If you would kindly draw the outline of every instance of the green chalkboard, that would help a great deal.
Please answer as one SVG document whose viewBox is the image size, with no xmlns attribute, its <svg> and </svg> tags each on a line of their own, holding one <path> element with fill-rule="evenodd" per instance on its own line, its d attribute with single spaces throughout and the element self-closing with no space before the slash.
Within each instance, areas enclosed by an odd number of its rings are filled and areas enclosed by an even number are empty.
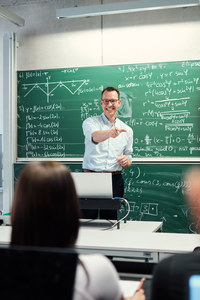
<svg viewBox="0 0 200 300">
<path fill-rule="evenodd" d="M 82 121 L 88 117 L 101 113 L 100 98 L 102 89 L 108 86 L 114 86 L 120 90 L 122 102 L 118 115 L 122 120 L 133 128 L 134 134 L 134 157 L 198 157 L 200 153 L 200 140 L 199 129 L 200 111 L 199 107 L 200 95 L 200 61 L 182 61 L 178 62 L 151 63 L 104 66 L 42 70 L 18 71 L 17 76 L 18 80 L 17 121 L 18 130 L 17 139 L 18 158 L 82 157 L 84 152 L 84 139 L 82 131 Z"/>
<path fill-rule="evenodd" d="M 159 164 L 134 164 L 128 169 L 123 171 L 123 175 L 125 183 L 125 192 L 124 197 L 128 199 L 130 206 L 130 212 L 127 220 L 156 221 L 163 221 L 163 231 L 166 232 L 189 233 L 194 233 L 196 229 L 190 215 L 190 212 L 187 206 L 184 196 L 184 184 L 183 177 L 187 169 L 193 165 L 187 164 L 172 164 L 166 163 Z M 18 163 L 14 165 L 15 183 L 24 165 L 26 164 L 20 164 Z M 67 164 L 71 171 L 76 172 L 81 172 L 81 164 Z M 120 214 L 124 215 L 123 206 Z"/>
<path fill-rule="evenodd" d="M 128 198 L 131 209 L 129 219 L 133 220 L 163 221 L 163 231 L 167 232 L 190 233 L 195 231 L 195 227 L 191 219 L 190 213 L 185 200 L 184 193 L 184 184 L 183 177 L 187 169 L 193 165 L 185 164 L 171 164 L 167 163 L 165 164 L 134 164 L 128 169 L 123 174 L 125 182 L 125 196 Z"/>
</svg>

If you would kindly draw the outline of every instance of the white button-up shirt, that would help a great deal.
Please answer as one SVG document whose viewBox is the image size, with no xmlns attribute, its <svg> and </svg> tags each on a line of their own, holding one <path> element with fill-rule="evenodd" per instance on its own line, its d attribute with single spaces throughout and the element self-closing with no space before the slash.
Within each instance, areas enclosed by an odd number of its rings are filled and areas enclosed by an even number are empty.
<svg viewBox="0 0 200 300">
<path fill-rule="evenodd" d="M 83 162 L 83 169 L 87 169 L 95 171 L 103 171 L 108 172 L 119 171 L 123 168 L 121 166 L 117 161 L 117 157 L 122 155 L 126 155 L 130 160 L 132 159 L 133 145 L 133 130 L 127 125 L 123 122 L 117 118 L 112 126 L 109 121 L 103 113 L 101 115 L 88 118 L 89 119 L 84 120 L 82 127 L 83 127 L 83 132 L 85 136 L 85 152 Z M 126 132 L 122 132 L 115 138 L 109 138 L 103 142 L 97 143 L 92 142 L 92 133 L 96 131 L 102 130 L 106 130 L 110 129 L 115 126 L 121 129 L 126 129 Z"/>
</svg>

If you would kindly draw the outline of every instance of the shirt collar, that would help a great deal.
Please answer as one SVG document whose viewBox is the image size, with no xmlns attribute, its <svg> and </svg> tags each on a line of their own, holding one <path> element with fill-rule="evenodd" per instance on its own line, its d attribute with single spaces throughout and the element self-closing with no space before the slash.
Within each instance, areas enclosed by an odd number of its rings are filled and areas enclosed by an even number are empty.
<svg viewBox="0 0 200 300">
<path fill-rule="evenodd" d="M 107 118 L 103 112 L 101 115 L 101 116 L 105 124 L 109 124 L 110 126 L 110 122 Z M 113 124 L 113 126 L 115 126 L 118 119 L 119 118 L 116 118 Z"/>
</svg>

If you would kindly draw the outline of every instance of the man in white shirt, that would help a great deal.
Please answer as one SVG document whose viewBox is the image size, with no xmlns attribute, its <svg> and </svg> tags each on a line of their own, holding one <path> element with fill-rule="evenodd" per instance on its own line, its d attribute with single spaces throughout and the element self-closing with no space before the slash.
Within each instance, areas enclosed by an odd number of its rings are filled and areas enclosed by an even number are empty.
<svg viewBox="0 0 200 300">
<path fill-rule="evenodd" d="M 124 191 L 124 183 L 121 170 L 130 167 L 132 158 L 133 144 L 133 130 L 123 122 L 117 118 L 117 111 L 121 104 L 120 93 L 115 87 L 107 87 L 102 91 L 101 98 L 101 104 L 103 111 L 101 115 L 88 118 L 83 123 L 83 132 L 85 136 L 85 152 L 83 162 L 83 172 L 112 172 L 113 193 L 113 197 L 123 197 Z M 102 210 L 100 214 L 100 218 L 107 219 L 117 219 L 117 211 Z M 97 218 L 97 212 L 83 212 L 83 217 L 93 218 Z"/>
</svg>

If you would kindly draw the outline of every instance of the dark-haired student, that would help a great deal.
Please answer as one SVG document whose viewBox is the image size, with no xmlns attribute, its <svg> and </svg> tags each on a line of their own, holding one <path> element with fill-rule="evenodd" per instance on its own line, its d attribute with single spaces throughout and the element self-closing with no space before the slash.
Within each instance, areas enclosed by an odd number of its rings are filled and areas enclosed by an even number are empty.
<svg viewBox="0 0 200 300">
<path fill-rule="evenodd" d="M 12 231 L 11 238 L 11 245 L 17 245 L 49 247 L 74 248 L 78 234 L 79 228 L 80 207 L 71 173 L 67 167 L 57 162 L 32 162 L 23 169 L 16 186 L 12 207 L 11 214 Z M 106 300 L 125 300 L 120 289 L 118 274 L 109 259 L 98 253 L 93 255 L 79 255 L 79 260 L 76 272 L 73 300 L 98 300 L 102 299 Z M 140 290 L 132 296 L 125 299 L 127 300 L 145 300 L 144 290 Z"/>
<path fill-rule="evenodd" d="M 114 87 L 107 87 L 102 91 L 100 103 L 103 111 L 101 115 L 90 117 L 84 120 L 82 127 L 85 138 L 85 150 L 82 168 L 84 172 L 112 172 L 113 197 L 123 197 L 124 191 L 124 183 L 121 171 L 131 166 L 133 147 L 133 130 L 126 124 L 117 117 L 117 111 L 121 105 L 120 92 Z M 117 212 L 110 210 L 102 210 L 100 213 L 100 218 L 113 220 L 117 219 Z M 84 212 L 83 216 L 91 216 L 91 218 L 97 218 L 97 212 L 94 211 L 92 216 L 90 212 Z"/>
<path fill-rule="evenodd" d="M 195 269 L 200 275 L 200 252 L 197 247 L 193 252 L 184 254 L 179 254 L 173 255 L 168 258 L 162 260 L 156 267 L 154 271 L 153 276 L 151 290 L 151 300 L 189 300 L 189 274 Z M 188 205 L 195 223 L 197 233 L 200 234 L 200 167 L 188 169 L 184 178 L 185 194 Z M 200 293 L 198 298 L 200 300 Z"/>
</svg>

